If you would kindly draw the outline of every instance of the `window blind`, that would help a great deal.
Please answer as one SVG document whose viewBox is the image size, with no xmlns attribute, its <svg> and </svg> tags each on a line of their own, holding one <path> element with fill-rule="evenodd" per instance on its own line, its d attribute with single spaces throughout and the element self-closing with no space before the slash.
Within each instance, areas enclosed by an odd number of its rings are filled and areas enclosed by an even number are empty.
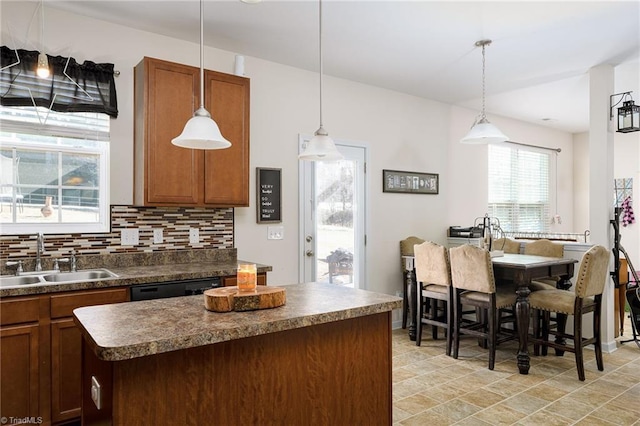
<svg viewBox="0 0 640 426">
<path fill-rule="evenodd" d="M 523 149 L 505 144 L 488 146 L 488 211 L 490 216 L 498 218 L 504 231 L 517 232 L 541 232 L 548 231 L 550 220 L 550 154 L 532 149 Z"/>
</svg>

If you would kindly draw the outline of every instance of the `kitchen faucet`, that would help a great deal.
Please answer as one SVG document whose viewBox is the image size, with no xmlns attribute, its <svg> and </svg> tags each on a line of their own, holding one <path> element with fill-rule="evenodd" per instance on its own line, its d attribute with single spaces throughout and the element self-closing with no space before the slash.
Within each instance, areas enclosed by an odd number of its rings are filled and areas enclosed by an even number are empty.
<svg viewBox="0 0 640 426">
<path fill-rule="evenodd" d="M 36 258 L 36 260 L 35 271 L 38 272 L 42 271 L 41 259 L 41 255 L 45 252 L 44 241 L 44 237 L 43 233 L 39 233 L 35 236 L 37 236 L 36 252 L 37 253 Z"/>
</svg>

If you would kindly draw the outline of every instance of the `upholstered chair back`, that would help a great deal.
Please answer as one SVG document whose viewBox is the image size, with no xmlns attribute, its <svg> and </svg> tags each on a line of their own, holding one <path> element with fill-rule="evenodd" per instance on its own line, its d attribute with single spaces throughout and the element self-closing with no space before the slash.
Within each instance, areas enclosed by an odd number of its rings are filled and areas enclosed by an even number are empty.
<svg viewBox="0 0 640 426">
<path fill-rule="evenodd" d="M 524 245 L 524 254 L 542 256 L 547 257 L 551 257 L 562 258 L 564 255 L 564 245 L 553 242 L 547 239 L 541 239 Z"/>
<path fill-rule="evenodd" d="M 414 245 L 423 243 L 426 240 L 414 236 L 410 236 L 405 239 L 400 241 L 400 250 L 401 256 L 414 256 Z"/>
<path fill-rule="evenodd" d="M 500 238 L 493 241 L 492 248 L 496 250 L 501 250 L 505 253 L 516 254 L 520 254 L 520 242 L 507 238 Z"/>
<path fill-rule="evenodd" d="M 417 281 L 426 284 L 434 284 L 443 286 L 447 286 L 451 285 L 450 265 L 449 260 L 448 249 L 433 242 L 428 241 L 414 246 L 415 263 L 416 277 Z"/>
<path fill-rule="evenodd" d="M 463 246 L 453 247 L 449 251 L 452 279 L 452 284 L 456 288 L 486 293 L 495 293 L 496 290 L 492 264 L 489 252 L 476 246 L 468 245 L 461 245 Z"/>
<path fill-rule="evenodd" d="M 575 292 L 576 296 L 581 298 L 598 295 L 603 293 L 609 266 L 610 253 L 606 248 L 600 245 L 596 245 L 591 248 L 583 255 L 577 276 L 576 275 Z"/>
</svg>

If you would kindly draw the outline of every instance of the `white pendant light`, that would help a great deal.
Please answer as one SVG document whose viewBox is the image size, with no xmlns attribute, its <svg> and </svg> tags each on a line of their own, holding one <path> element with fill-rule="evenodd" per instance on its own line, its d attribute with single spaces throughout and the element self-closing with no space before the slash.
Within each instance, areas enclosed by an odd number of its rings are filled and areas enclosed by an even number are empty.
<svg viewBox="0 0 640 426">
<path fill-rule="evenodd" d="M 467 144 L 478 144 L 499 143 L 507 141 L 509 138 L 505 135 L 495 126 L 487 120 L 485 112 L 485 47 L 491 44 L 491 40 L 480 40 L 475 43 L 476 46 L 482 46 L 482 112 L 477 118 L 467 135 L 461 139 L 460 143 Z"/>
<path fill-rule="evenodd" d="M 302 153 L 297 157 L 301 160 L 314 161 L 336 161 L 344 159 L 343 155 L 338 151 L 333 141 L 323 127 L 323 120 L 322 93 L 323 71 L 322 38 L 322 0 L 319 0 L 319 53 L 320 95 L 320 124 L 318 129 L 315 133 L 313 138 L 308 142 Z"/>
<path fill-rule="evenodd" d="M 36 72 L 37 76 L 44 79 L 49 77 L 50 73 L 49 65 L 47 56 L 44 52 L 44 0 L 41 0 L 40 6 L 41 16 L 40 46 L 42 51 L 39 53 L 38 58 Z"/>
<path fill-rule="evenodd" d="M 210 113 L 204 108 L 204 69 L 203 65 L 204 47 L 204 42 L 203 29 L 204 25 L 203 8 L 203 0 L 200 0 L 200 107 L 194 112 L 194 116 L 187 122 L 182 133 L 171 141 L 174 145 L 185 148 L 209 150 L 218 149 L 222 149 L 230 147 L 231 143 L 223 137 L 216 122 L 212 119 Z"/>
</svg>

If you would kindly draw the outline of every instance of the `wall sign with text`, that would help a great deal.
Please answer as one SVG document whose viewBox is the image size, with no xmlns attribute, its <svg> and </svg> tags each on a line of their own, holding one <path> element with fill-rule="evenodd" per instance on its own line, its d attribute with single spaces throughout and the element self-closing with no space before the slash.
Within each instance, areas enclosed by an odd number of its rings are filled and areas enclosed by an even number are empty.
<svg viewBox="0 0 640 426">
<path fill-rule="evenodd" d="M 281 168 L 256 168 L 257 184 L 256 188 L 257 200 L 257 223 L 270 222 L 281 222 L 281 209 L 282 205 L 281 194 Z"/>
<path fill-rule="evenodd" d="M 426 194 L 439 194 L 439 175 L 435 173 L 429 173 L 391 170 L 383 170 L 383 192 L 409 193 Z"/>
</svg>

